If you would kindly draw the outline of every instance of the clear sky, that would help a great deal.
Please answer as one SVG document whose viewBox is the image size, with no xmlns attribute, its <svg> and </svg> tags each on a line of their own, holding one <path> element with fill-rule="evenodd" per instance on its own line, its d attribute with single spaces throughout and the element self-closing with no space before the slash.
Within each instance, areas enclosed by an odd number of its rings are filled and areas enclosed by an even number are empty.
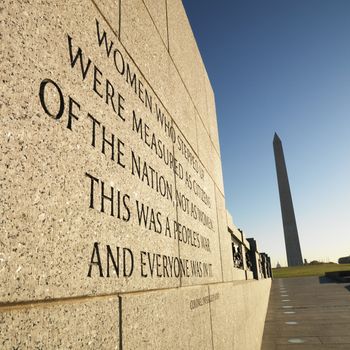
<svg viewBox="0 0 350 350">
<path fill-rule="evenodd" d="M 184 5 L 210 78 L 215 93 L 225 187 L 226 204 L 237 226 L 243 229 L 247 237 L 257 238 L 259 250 L 268 252 L 274 263 L 287 264 L 272 143 L 275 130 L 282 140 L 294 205 L 303 257 L 309 261 L 316 259 L 336 261 L 339 257 L 350 254 L 350 0 L 259 0 L 201 1 L 183 0 Z"/>
</svg>

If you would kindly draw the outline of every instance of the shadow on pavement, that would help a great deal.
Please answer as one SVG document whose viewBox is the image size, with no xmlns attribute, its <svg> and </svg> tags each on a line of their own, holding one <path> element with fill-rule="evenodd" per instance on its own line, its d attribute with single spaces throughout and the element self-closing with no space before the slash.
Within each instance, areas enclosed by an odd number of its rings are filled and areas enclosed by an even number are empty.
<svg viewBox="0 0 350 350">
<path fill-rule="evenodd" d="M 342 281 L 330 278 L 326 276 L 320 276 L 319 279 L 319 283 L 322 284 L 341 284 L 348 283 L 348 281 Z M 350 284 L 345 286 L 343 287 L 350 292 Z"/>
<path fill-rule="evenodd" d="M 349 283 L 350 281 L 350 271 L 336 271 L 332 272 L 326 272 L 324 276 L 320 276 L 319 279 L 320 284 L 329 283 Z M 349 285 L 344 288 L 348 289 Z"/>
<path fill-rule="evenodd" d="M 339 283 L 339 282 L 328 277 L 324 276 L 320 276 L 319 278 L 319 282 L 320 284 L 331 283 Z"/>
</svg>

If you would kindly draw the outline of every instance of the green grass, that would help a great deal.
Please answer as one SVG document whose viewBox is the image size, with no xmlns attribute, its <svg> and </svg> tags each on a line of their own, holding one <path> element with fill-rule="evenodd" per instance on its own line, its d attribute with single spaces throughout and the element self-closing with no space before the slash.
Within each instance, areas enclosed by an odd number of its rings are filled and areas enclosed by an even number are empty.
<svg viewBox="0 0 350 350">
<path fill-rule="evenodd" d="M 320 264 L 318 265 L 307 265 L 291 267 L 285 267 L 276 269 L 276 268 L 272 269 L 274 278 L 284 278 L 295 277 L 318 276 L 323 276 L 325 272 L 350 270 L 350 264 Z"/>
</svg>

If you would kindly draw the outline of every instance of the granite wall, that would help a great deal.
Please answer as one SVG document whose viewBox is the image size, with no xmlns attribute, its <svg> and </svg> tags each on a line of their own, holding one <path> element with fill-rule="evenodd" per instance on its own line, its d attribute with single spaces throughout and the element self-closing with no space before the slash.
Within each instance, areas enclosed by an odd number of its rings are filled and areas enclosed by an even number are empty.
<svg viewBox="0 0 350 350">
<path fill-rule="evenodd" d="M 253 280 L 253 273 L 245 258 L 251 248 L 243 233 L 234 226 L 231 216 L 226 212 L 214 94 L 182 4 L 181 0 L 122 0 L 84 1 L 5 0 L 2 6 L 3 28 L 1 115 L 0 219 L 1 223 L 0 252 L 0 349 L 257 349 L 260 345 L 270 286 L 270 279 Z M 234 244 L 241 247 L 242 258 L 233 259 Z"/>
</svg>

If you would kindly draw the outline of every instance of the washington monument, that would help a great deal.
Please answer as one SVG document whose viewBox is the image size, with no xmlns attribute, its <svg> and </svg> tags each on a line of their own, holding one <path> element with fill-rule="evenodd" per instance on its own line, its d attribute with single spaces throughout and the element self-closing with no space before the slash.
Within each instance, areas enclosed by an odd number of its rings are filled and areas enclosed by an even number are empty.
<svg viewBox="0 0 350 350">
<path fill-rule="evenodd" d="M 290 188 L 281 140 L 276 133 L 274 135 L 273 144 L 276 168 L 279 192 L 283 224 L 288 266 L 302 265 L 303 263 L 296 222 Z"/>
</svg>

